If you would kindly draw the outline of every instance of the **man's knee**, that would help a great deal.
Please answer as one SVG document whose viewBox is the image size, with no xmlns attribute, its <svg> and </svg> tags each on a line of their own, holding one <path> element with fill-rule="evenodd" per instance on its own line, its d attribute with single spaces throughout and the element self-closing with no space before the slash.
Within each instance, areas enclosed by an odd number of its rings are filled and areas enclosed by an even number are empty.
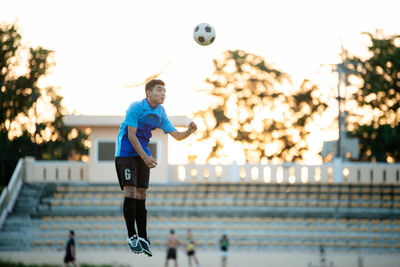
<svg viewBox="0 0 400 267">
<path fill-rule="evenodd" d="M 136 198 L 139 199 L 146 199 L 146 195 L 147 189 L 143 188 L 136 188 Z"/>
<path fill-rule="evenodd" d="M 125 197 L 132 198 L 136 198 L 136 187 L 134 186 L 125 186 L 124 189 Z"/>
</svg>

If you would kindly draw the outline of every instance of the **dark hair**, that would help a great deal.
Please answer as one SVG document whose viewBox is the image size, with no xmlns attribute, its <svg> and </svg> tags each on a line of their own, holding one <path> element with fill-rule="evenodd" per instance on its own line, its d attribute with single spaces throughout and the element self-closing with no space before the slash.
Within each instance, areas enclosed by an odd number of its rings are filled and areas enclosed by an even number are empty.
<svg viewBox="0 0 400 267">
<path fill-rule="evenodd" d="M 146 82 L 145 88 L 145 92 L 152 90 L 156 85 L 160 85 L 165 86 L 165 85 L 164 81 L 163 81 L 159 79 L 154 79 L 150 80 L 147 84 Z"/>
<path fill-rule="evenodd" d="M 174 229 L 171 229 L 170 232 L 172 234 L 176 233 L 175 232 Z"/>
<path fill-rule="evenodd" d="M 70 233 L 71 235 L 75 235 L 73 230 L 70 230 Z"/>
</svg>

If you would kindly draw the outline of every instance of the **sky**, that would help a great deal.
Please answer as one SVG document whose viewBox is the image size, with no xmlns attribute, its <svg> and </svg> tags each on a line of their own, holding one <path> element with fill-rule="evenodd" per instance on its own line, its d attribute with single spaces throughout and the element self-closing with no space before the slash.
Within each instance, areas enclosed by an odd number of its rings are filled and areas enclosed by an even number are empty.
<svg viewBox="0 0 400 267">
<path fill-rule="evenodd" d="M 162 71 L 160 78 L 166 82 L 167 98 L 164 105 L 169 115 L 185 115 L 191 117 L 195 111 L 208 105 L 210 99 L 197 93 L 195 89 L 201 89 L 204 79 L 213 72 L 212 60 L 221 57 L 224 51 L 239 49 L 262 56 L 268 63 L 290 75 L 295 86 L 305 78 L 313 80 L 320 85 L 321 90 L 331 91 L 336 85 L 337 81 L 328 68 L 321 67 L 322 64 L 337 64 L 340 60 L 341 43 L 351 54 L 367 56 L 368 39 L 362 32 L 374 32 L 378 29 L 387 35 L 400 33 L 400 0 L 326 1 L 322 0 L 296 1 L 217 0 L 187 1 L 170 0 L 90 1 L 0 0 L 0 23 L 18 23 L 25 46 L 40 46 L 55 51 L 54 58 L 56 65 L 48 76 L 40 82 L 42 86 L 49 85 L 57 87 L 64 99 L 63 103 L 69 113 L 92 115 L 123 115 L 131 102 L 144 98 L 144 86 L 131 86 L 142 82 L 149 76 Z M 216 31 L 216 40 L 211 46 L 203 47 L 194 42 L 192 35 L 194 27 L 203 22 L 213 25 Z"/>
</svg>

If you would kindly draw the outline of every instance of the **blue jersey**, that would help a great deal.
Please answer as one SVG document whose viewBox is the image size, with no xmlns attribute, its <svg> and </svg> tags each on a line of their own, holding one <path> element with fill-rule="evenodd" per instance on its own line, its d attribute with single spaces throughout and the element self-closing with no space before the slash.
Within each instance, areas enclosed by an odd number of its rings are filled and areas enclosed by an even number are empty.
<svg viewBox="0 0 400 267">
<path fill-rule="evenodd" d="M 157 128 L 162 129 L 166 133 L 176 131 L 175 127 L 170 122 L 162 105 L 158 105 L 154 110 L 148 103 L 147 99 L 141 100 L 143 101 L 133 102 L 127 110 L 125 118 L 121 125 L 119 130 L 115 157 L 130 157 L 139 155 L 133 147 L 128 137 L 128 126 L 137 128 L 136 135 L 143 149 L 147 155 L 151 156 L 150 150 L 148 147 L 149 142 L 152 135 L 151 131 Z"/>
</svg>

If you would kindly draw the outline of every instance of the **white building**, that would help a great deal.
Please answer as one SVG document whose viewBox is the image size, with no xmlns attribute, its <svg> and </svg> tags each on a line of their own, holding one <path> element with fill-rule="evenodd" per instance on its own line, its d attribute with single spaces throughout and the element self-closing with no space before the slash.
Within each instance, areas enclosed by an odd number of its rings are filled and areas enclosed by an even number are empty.
<svg viewBox="0 0 400 267">
<path fill-rule="evenodd" d="M 365 162 L 332 162 L 315 165 L 311 165 L 288 162 L 278 164 L 266 163 L 247 164 L 239 165 L 235 163 L 224 165 L 186 163 L 182 164 L 169 164 L 168 157 L 168 136 L 159 129 L 152 132 L 154 133 L 149 147 L 159 163 L 157 167 L 151 170 L 151 183 L 189 182 L 236 182 L 273 183 L 361 183 L 369 184 L 378 183 L 400 184 L 400 163 L 393 164 Z M 30 182 L 65 181 L 63 182 L 83 181 L 94 183 L 112 183 L 117 182 L 114 159 L 116 140 L 120 125 L 124 118 L 123 116 L 70 116 L 65 116 L 66 125 L 83 129 L 90 128 L 91 132 L 89 138 L 91 145 L 89 152 L 90 160 L 87 162 L 34 160 L 31 156 L 26 158 L 21 162 L 21 168 L 26 174 L 25 181 Z M 186 116 L 171 116 L 170 119 L 175 127 L 186 127 L 190 121 Z"/>
</svg>

